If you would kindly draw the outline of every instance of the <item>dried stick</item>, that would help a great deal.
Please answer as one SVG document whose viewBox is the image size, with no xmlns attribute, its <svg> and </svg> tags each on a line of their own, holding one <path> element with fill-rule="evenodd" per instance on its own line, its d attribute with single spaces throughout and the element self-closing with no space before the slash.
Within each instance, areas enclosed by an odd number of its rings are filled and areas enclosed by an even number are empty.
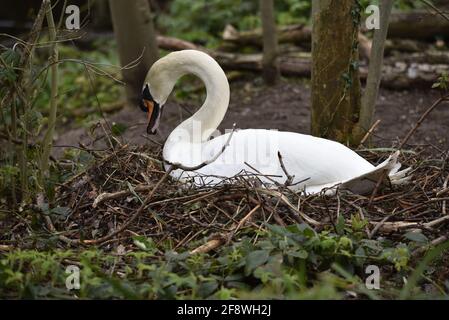
<svg viewBox="0 0 449 320">
<path fill-rule="evenodd" d="M 123 190 L 118 192 L 110 193 L 102 193 L 96 197 L 92 205 L 93 208 L 95 208 L 100 204 L 106 201 L 117 199 L 128 196 L 133 194 L 134 193 L 129 190 Z M 143 186 L 138 186 L 133 189 L 138 192 L 151 190 L 152 186 L 146 185 L 141 185 Z"/>
<path fill-rule="evenodd" d="M 260 203 L 254 207 L 248 214 L 243 217 L 235 227 L 225 236 L 219 238 L 215 238 L 210 240 L 206 243 L 191 251 L 190 254 L 202 253 L 206 253 L 217 248 L 223 244 L 230 241 L 233 237 L 235 234 L 248 219 L 261 207 Z"/>
<path fill-rule="evenodd" d="M 442 212 L 443 216 L 445 216 L 447 215 L 446 206 L 446 201 L 443 201 L 442 206 Z M 442 191 L 448 190 L 447 187 L 447 185 L 449 181 L 449 175 L 448 175 L 445 180 L 443 184 L 443 189 Z M 444 192 L 438 192 L 437 195 L 438 196 L 444 193 Z"/>
<path fill-rule="evenodd" d="M 308 216 L 304 213 L 296 208 L 288 199 L 285 195 L 280 192 L 274 190 L 262 189 L 257 189 L 258 192 L 266 194 L 277 197 L 283 202 L 291 209 L 297 214 L 302 217 L 305 221 L 312 225 L 316 226 L 320 226 L 323 225 L 319 222 Z"/>
<path fill-rule="evenodd" d="M 360 142 L 359 147 L 358 145 L 359 149 L 365 142 L 369 137 L 378 125 L 379 125 L 381 121 L 379 118 L 371 127 L 365 135 Z"/>
<path fill-rule="evenodd" d="M 438 245 L 448 240 L 449 238 L 448 236 L 441 236 L 431 241 L 431 243 L 429 245 L 417 248 L 416 250 L 412 252 L 412 256 L 416 256 L 426 251 L 430 248 Z"/>
<path fill-rule="evenodd" d="M 419 127 L 427 116 L 439 105 L 443 102 L 448 101 L 449 99 L 449 94 L 446 94 L 437 100 L 424 112 L 415 125 L 408 133 L 402 141 L 398 147 L 398 149 L 402 149 L 403 147 L 407 142 L 413 134 Z"/>
<path fill-rule="evenodd" d="M 217 238 L 219 239 L 212 239 L 210 240 L 206 243 L 198 247 L 190 252 L 190 254 L 207 253 L 217 248 L 223 244 L 225 243 L 225 239 L 221 238 Z"/>
<path fill-rule="evenodd" d="M 277 153 L 280 164 L 281 167 L 283 171 L 287 178 L 287 179 L 284 184 L 284 186 L 288 186 L 292 184 L 295 176 L 293 174 L 293 176 L 289 174 L 285 167 L 281 153 L 278 150 L 278 153 Z"/>
</svg>

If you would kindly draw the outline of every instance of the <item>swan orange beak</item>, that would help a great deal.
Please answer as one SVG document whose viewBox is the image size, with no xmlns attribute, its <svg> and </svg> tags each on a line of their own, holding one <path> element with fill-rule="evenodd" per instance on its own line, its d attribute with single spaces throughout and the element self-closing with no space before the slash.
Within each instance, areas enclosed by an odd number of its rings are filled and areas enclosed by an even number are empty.
<svg viewBox="0 0 449 320">
<path fill-rule="evenodd" d="M 148 122 L 147 129 L 147 133 L 153 135 L 157 133 L 157 129 L 159 125 L 161 113 L 161 108 L 156 102 L 144 98 L 143 100 L 142 98 L 142 103 L 145 108 L 147 112 Z"/>
<path fill-rule="evenodd" d="M 154 102 L 146 99 L 143 99 L 143 102 L 147 110 L 148 122 L 150 122 L 151 118 L 154 108 Z"/>
</svg>

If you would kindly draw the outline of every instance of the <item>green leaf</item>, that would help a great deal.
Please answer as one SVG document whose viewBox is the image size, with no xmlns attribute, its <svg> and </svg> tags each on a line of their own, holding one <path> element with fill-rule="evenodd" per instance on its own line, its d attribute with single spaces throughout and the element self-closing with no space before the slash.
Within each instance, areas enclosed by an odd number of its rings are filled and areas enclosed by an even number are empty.
<svg viewBox="0 0 449 320">
<path fill-rule="evenodd" d="M 267 224 L 267 228 L 272 232 L 276 234 L 284 237 L 290 235 L 290 232 L 285 228 L 278 225 L 275 225 Z"/>
<path fill-rule="evenodd" d="M 245 270 L 245 274 L 248 275 L 257 267 L 262 265 L 268 261 L 269 256 L 269 252 L 265 250 L 257 250 L 252 252 L 251 252 L 247 255 L 246 260 Z"/>
<path fill-rule="evenodd" d="M 340 215 L 337 221 L 336 228 L 336 230 L 339 235 L 342 235 L 344 232 L 345 224 L 345 220 L 343 216 L 344 215 Z"/>
<path fill-rule="evenodd" d="M 287 251 L 286 253 L 287 255 L 298 258 L 303 259 L 307 259 L 308 256 L 308 252 L 305 250 L 303 250 L 299 249 L 301 250 Z"/>
<path fill-rule="evenodd" d="M 139 249 L 147 251 L 153 252 L 157 251 L 157 247 L 153 240 L 151 238 L 147 238 L 143 236 L 134 236 L 133 238 L 133 242 Z"/>
<path fill-rule="evenodd" d="M 324 251 L 329 252 L 334 252 L 337 245 L 337 243 L 334 239 L 330 238 L 326 238 L 328 239 L 323 239 L 320 244 L 321 247 Z"/>
<path fill-rule="evenodd" d="M 428 238 L 423 234 L 420 232 L 409 232 L 404 235 L 405 238 L 415 242 L 422 243 L 426 243 L 428 242 Z"/>
<path fill-rule="evenodd" d="M 187 251 L 183 253 L 178 253 L 174 251 L 167 251 L 165 254 L 165 258 L 168 260 L 178 261 L 182 261 L 188 258 L 190 254 L 188 251 Z"/>
<path fill-rule="evenodd" d="M 204 282 L 200 284 L 198 289 L 198 293 L 201 297 L 206 298 L 212 294 L 218 287 L 218 282 L 214 280 L 212 281 L 210 281 Z"/>
</svg>

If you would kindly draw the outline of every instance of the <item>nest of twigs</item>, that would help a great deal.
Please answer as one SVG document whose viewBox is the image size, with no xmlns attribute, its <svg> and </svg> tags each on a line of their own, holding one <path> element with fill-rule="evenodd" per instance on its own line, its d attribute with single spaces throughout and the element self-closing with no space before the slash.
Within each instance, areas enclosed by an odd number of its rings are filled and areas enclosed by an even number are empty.
<svg viewBox="0 0 449 320">
<path fill-rule="evenodd" d="M 397 240 L 410 231 L 423 233 L 435 244 L 445 241 L 449 234 L 449 189 L 448 184 L 449 176 L 448 155 L 445 151 L 437 157 L 418 149 L 403 152 L 400 160 L 404 167 L 413 167 L 411 183 L 400 186 L 385 186 L 377 189 L 374 194 L 358 195 L 342 191 L 331 197 L 323 195 L 306 196 L 295 193 L 282 185 L 275 189 L 267 189 L 262 186 L 257 175 L 247 175 L 233 179 L 219 186 L 192 188 L 172 179 L 163 169 L 160 152 L 148 147 L 123 146 L 97 156 L 95 162 L 85 171 L 75 175 L 57 188 L 55 203 L 65 214 L 41 214 L 46 231 L 63 246 L 100 245 L 106 250 L 112 250 L 120 244 L 126 246 L 132 243 L 135 236 L 151 238 L 157 243 L 170 240 L 175 249 L 183 250 L 192 248 L 192 242 L 196 242 L 195 252 L 207 252 L 227 243 L 238 240 L 240 233 L 266 229 L 266 224 L 276 224 L 284 226 L 297 223 L 306 223 L 316 230 L 335 228 L 342 216 L 349 226 L 353 217 L 367 220 L 366 237 L 374 239 L 381 236 Z M 25 246 L 30 234 L 22 217 L 7 228 L 9 232 L 2 232 L 2 242 L 16 248 Z M 358 152 L 374 164 L 382 162 L 392 151 L 387 149 L 372 149 Z"/>
<path fill-rule="evenodd" d="M 167 176 L 162 167 L 159 153 L 144 147 L 133 147 L 125 146 L 100 158 L 86 171 L 73 177 L 57 188 L 57 202 L 61 206 L 70 208 L 70 213 L 62 219 L 52 219 L 46 216 L 49 231 L 57 235 L 60 240 L 69 244 L 102 245 L 105 249 L 115 247 L 118 243 L 128 245 L 134 236 L 144 236 L 159 242 L 170 239 L 176 249 L 187 248 L 192 241 L 204 240 L 204 244 L 193 251 L 206 252 L 237 239 L 240 232 L 264 229 L 267 223 L 283 225 L 306 223 L 315 229 L 334 228 L 341 215 L 349 225 L 353 216 L 368 220 L 366 231 L 368 238 L 383 236 L 397 238 L 410 231 L 422 232 L 435 243 L 447 240 L 449 216 L 446 203 L 449 199 L 449 169 L 446 153 L 439 158 L 425 155 L 418 150 L 405 152 L 400 156 L 403 166 L 412 168 L 412 183 L 403 186 L 379 188 L 374 195 L 357 195 L 346 192 L 339 192 L 333 197 L 321 195 L 306 196 L 297 194 L 282 186 L 277 189 L 264 189 L 256 176 L 237 177 L 230 183 L 213 187 L 189 188 Z M 378 163 L 388 156 L 390 152 L 366 150 L 359 153 L 373 163 Z"/>
</svg>

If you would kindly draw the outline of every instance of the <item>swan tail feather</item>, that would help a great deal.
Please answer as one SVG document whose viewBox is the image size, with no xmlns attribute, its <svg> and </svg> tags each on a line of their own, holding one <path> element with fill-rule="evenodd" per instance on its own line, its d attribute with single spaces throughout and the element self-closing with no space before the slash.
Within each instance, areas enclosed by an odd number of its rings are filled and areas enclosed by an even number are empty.
<svg viewBox="0 0 449 320">
<path fill-rule="evenodd" d="M 398 159 L 400 153 L 398 150 L 387 159 L 372 170 L 362 175 L 356 177 L 344 182 L 340 186 L 340 188 L 349 190 L 354 193 L 365 194 L 373 191 L 380 178 L 383 177 L 382 185 L 398 185 L 405 184 L 410 181 L 411 177 L 406 174 L 412 169 L 409 168 L 399 171 L 401 164 Z"/>
</svg>

